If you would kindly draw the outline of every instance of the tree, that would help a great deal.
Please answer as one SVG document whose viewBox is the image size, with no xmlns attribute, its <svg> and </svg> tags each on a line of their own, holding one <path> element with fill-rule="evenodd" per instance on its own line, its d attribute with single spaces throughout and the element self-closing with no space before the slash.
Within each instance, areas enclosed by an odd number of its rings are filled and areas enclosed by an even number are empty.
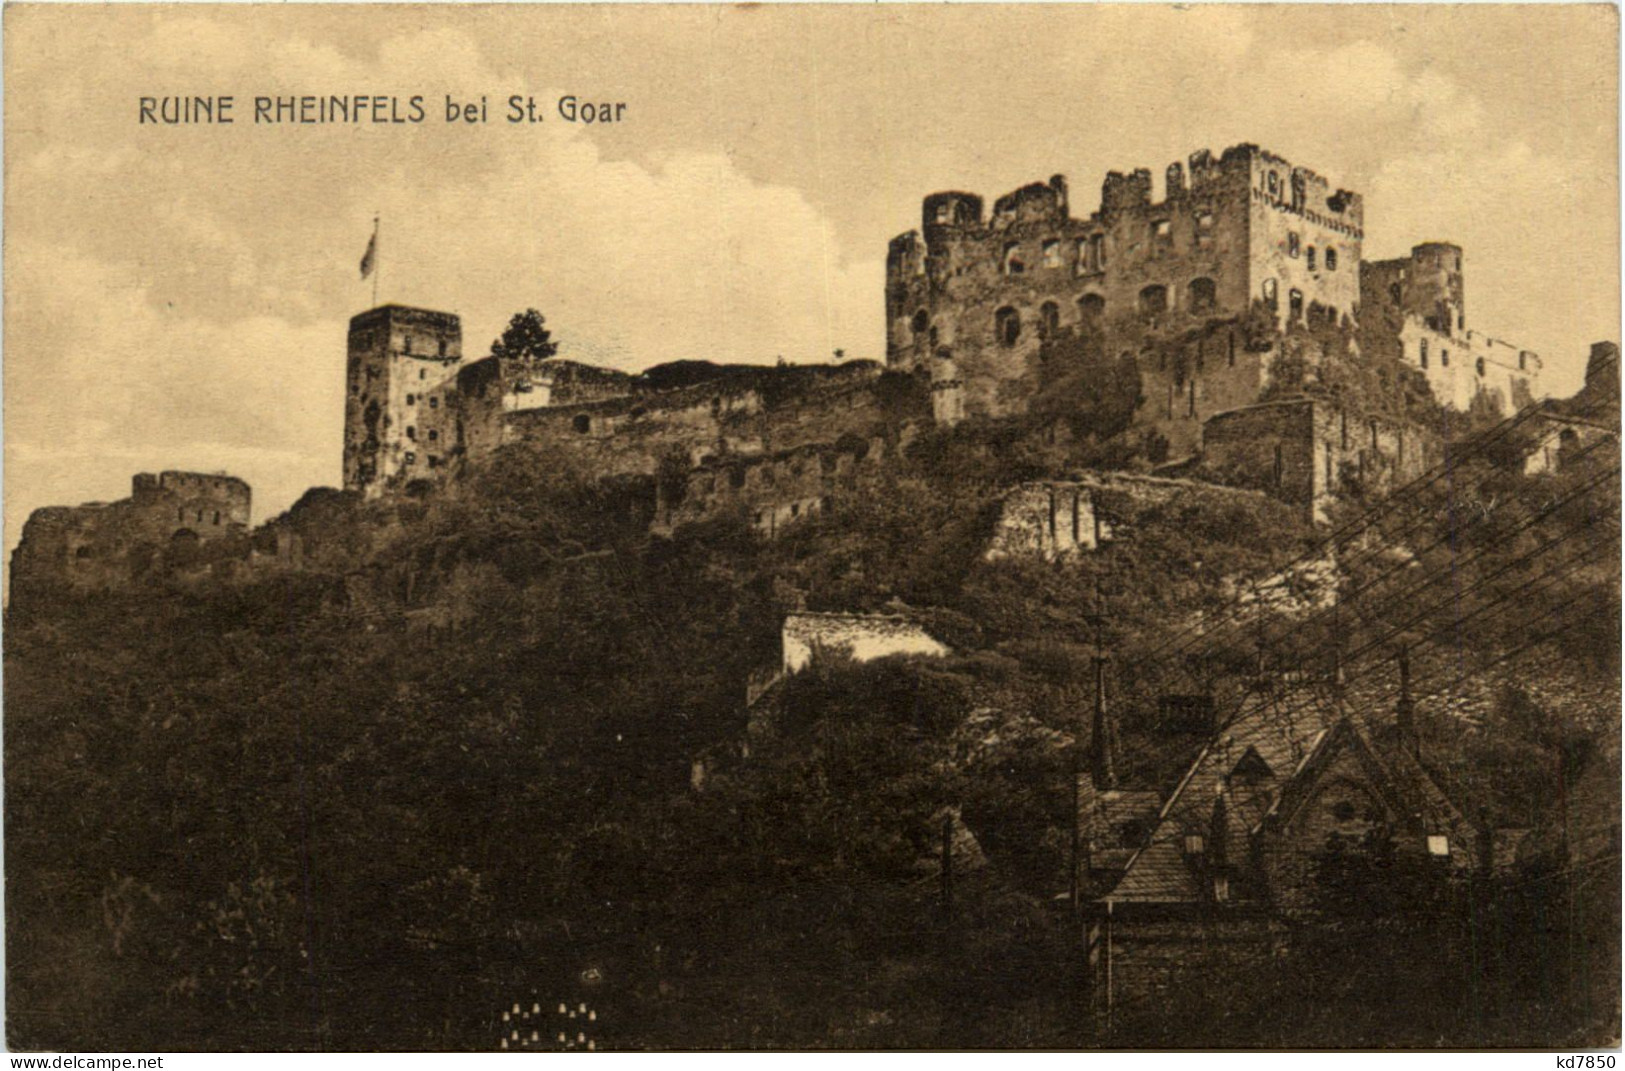
<svg viewBox="0 0 1625 1071">
<path fill-rule="evenodd" d="M 516 360 L 540 360 L 552 357 L 556 354 L 558 346 L 545 326 L 545 318 L 537 309 L 532 308 L 513 316 L 500 338 L 493 342 L 490 354 L 501 359 Z"/>
</svg>

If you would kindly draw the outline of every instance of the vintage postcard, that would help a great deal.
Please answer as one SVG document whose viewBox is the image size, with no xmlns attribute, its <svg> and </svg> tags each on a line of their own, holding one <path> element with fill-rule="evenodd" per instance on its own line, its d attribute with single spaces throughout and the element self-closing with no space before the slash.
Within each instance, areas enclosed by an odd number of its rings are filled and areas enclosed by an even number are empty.
<svg viewBox="0 0 1625 1071">
<path fill-rule="evenodd" d="M 12 5 L 4 10 L 4 1025 L 11 1050 L 151 1053 L 304 1051 L 1594 1049 L 1620 1040 L 1620 224 L 1617 8 L 1605 5 Z"/>
</svg>

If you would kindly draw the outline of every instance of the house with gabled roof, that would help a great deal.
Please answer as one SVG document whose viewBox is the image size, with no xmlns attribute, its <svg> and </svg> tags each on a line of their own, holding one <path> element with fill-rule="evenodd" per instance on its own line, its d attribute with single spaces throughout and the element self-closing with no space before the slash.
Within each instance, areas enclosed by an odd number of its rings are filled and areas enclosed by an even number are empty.
<svg viewBox="0 0 1625 1071">
<path fill-rule="evenodd" d="M 1363 867 L 1380 881 L 1405 873 L 1442 886 L 1491 862 L 1486 836 L 1441 789 L 1419 758 L 1407 687 L 1396 712 L 1363 713 L 1349 708 L 1339 688 L 1300 684 L 1265 688 L 1243 703 L 1237 716 L 1214 731 L 1181 780 L 1147 822 L 1143 839 L 1117 870 L 1090 862 L 1093 900 L 1085 905 L 1088 956 L 1096 1011 L 1109 1017 L 1113 1007 L 1155 998 L 1177 987 L 1223 982 L 1244 964 L 1265 962 L 1285 949 L 1296 929 L 1349 906 L 1337 900 L 1359 894 L 1330 876 Z M 1101 796 L 1080 783 L 1080 803 Z M 1079 817 L 1085 824 L 1099 815 L 1099 807 Z"/>
</svg>

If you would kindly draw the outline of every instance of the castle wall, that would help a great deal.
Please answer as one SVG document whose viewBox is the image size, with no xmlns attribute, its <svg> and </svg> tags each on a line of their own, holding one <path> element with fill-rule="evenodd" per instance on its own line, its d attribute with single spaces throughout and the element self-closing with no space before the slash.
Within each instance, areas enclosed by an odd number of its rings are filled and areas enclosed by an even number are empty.
<svg viewBox="0 0 1625 1071">
<path fill-rule="evenodd" d="M 769 539 L 798 523 L 825 510 L 836 495 L 853 491 L 862 473 L 876 468 L 891 454 L 885 439 L 863 440 L 855 438 L 844 444 L 811 446 L 772 456 L 715 460 L 687 472 L 675 482 L 660 481 L 657 486 L 657 504 L 652 531 L 666 535 L 688 525 L 736 513 L 744 517 L 757 533 Z"/>
<path fill-rule="evenodd" d="M 1361 272 L 1362 311 L 1359 338 L 1363 356 L 1391 358 L 1422 371 L 1437 402 L 1456 411 L 1476 410 L 1506 416 L 1534 402 L 1543 364 L 1539 355 L 1467 327 L 1461 249 L 1448 243 L 1427 243 L 1414 248 L 1410 257 L 1365 264 Z"/>
<path fill-rule="evenodd" d="M 14 604 L 57 586 L 87 591 L 109 589 L 164 568 L 187 568 L 214 560 L 221 553 L 247 555 L 247 530 L 251 517 L 251 490 L 244 481 L 227 475 L 170 471 L 134 476 L 131 497 L 110 504 L 93 503 L 75 507 L 53 507 L 37 510 L 27 519 L 12 559 L 11 588 Z"/>
<path fill-rule="evenodd" d="M 418 439 L 408 436 L 407 428 L 417 429 L 433 397 L 436 409 L 445 406 L 445 394 L 436 392 L 455 377 L 462 356 L 460 319 L 454 315 L 390 305 L 360 313 L 349 322 L 344 465 L 345 487 L 374 498 L 395 483 L 428 474 L 427 455 L 443 458 L 439 451 L 426 451 Z M 442 431 L 440 413 L 430 413 L 429 423 Z"/>
<path fill-rule="evenodd" d="M 1421 475 L 1438 461 L 1439 449 L 1436 437 L 1413 426 L 1384 417 L 1356 413 L 1318 399 L 1294 398 L 1252 406 L 1214 416 L 1204 426 L 1202 470 L 1220 483 L 1261 491 L 1304 510 L 1315 521 L 1324 521 L 1326 508 L 1335 496 L 1352 493 L 1380 494 Z"/>
<path fill-rule="evenodd" d="M 1141 377 L 1140 403 L 1135 412 L 1135 424 L 1167 441 L 1165 456 L 1151 455 L 1156 462 L 1191 457 L 1201 448 L 1203 422 L 1213 414 L 1253 404 L 1269 382 L 1269 370 L 1276 351 L 1269 340 L 1257 338 L 1235 322 L 1216 323 L 1175 338 L 1148 343 L 1139 351 L 1137 362 Z"/>
<path fill-rule="evenodd" d="M 555 407 L 500 414 L 501 442 L 530 442 L 578 459 L 603 475 L 635 474 L 654 475 L 669 458 L 693 468 L 723 458 L 774 454 L 854 436 L 862 440 L 895 435 L 904 422 L 930 416 L 924 384 L 909 377 L 883 377 L 871 366 L 848 369 L 768 368 L 659 393 L 642 393 L 587 405 Z"/>
<path fill-rule="evenodd" d="M 802 612 L 789 614 L 784 621 L 782 636 L 782 666 L 786 675 L 800 672 L 821 652 L 836 653 L 860 662 L 896 655 L 942 656 L 950 652 L 947 647 L 909 619 L 901 616 Z"/>
<path fill-rule="evenodd" d="M 937 407 L 938 420 L 966 415 L 1002 416 L 1022 412 L 1037 389 L 1039 345 L 1061 328 L 1099 327 L 1111 352 L 1196 330 L 1213 319 L 1241 318 L 1256 300 L 1272 304 L 1282 325 L 1291 315 L 1354 318 L 1358 303 L 1362 205 L 1357 195 L 1330 191 L 1322 178 L 1251 146 L 1237 146 L 1216 160 L 1206 151 L 1191 156 L 1188 182 L 1183 164 L 1169 166 L 1164 200 L 1154 202 L 1149 171 L 1107 174 L 1099 211 L 1086 219 L 1071 218 L 1064 178 L 1025 187 L 999 199 L 984 224 L 980 197 L 948 192 L 925 198 L 923 227 L 891 241 L 887 285 L 888 364 L 894 368 L 927 371 L 943 393 Z"/>
<path fill-rule="evenodd" d="M 1360 197 L 1345 190 L 1332 190 L 1326 180 L 1307 168 L 1295 167 L 1276 155 L 1254 149 L 1250 154 L 1249 213 L 1249 293 L 1274 309 L 1278 324 L 1356 321 L 1359 312 L 1361 248 L 1363 237 L 1363 205 Z"/>
</svg>

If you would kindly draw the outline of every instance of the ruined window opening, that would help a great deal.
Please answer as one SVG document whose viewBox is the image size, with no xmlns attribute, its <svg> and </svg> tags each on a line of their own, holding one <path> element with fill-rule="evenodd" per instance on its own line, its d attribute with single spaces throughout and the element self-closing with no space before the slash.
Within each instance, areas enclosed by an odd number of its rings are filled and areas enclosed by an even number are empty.
<svg viewBox="0 0 1625 1071">
<path fill-rule="evenodd" d="M 408 334 L 403 337 L 403 351 L 409 355 L 412 353 L 412 336 Z"/>
<path fill-rule="evenodd" d="M 1277 303 L 1277 281 L 1272 278 L 1268 278 L 1263 281 L 1262 288 L 1262 296 L 1264 301 L 1273 308 Z"/>
<path fill-rule="evenodd" d="M 791 516 L 795 517 L 799 516 L 800 510 L 800 503 L 791 503 Z"/>
<path fill-rule="evenodd" d="M 1020 336 L 1021 327 L 1019 313 L 1012 307 L 1006 306 L 997 310 L 995 314 L 995 331 L 998 341 L 1004 346 L 1009 347 L 1014 346 Z"/>
<path fill-rule="evenodd" d="M 1441 367 L 1449 367 L 1449 353 L 1448 349 L 1441 349 L 1440 354 L 1440 363 Z"/>
<path fill-rule="evenodd" d="M 1278 173 L 1272 171 L 1267 174 L 1267 187 L 1270 194 L 1273 195 L 1278 194 L 1280 185 Z"/>
<path fill-rule="evenodd" d="M 428 433 L 428 440 L 432 442 L 438 441 L 438 431 L 431 429 Z"/>
<path fill-rule="evenodd" d="M 1003 269 L 1005 275 L 1015 275 L 1024 273 L 1025 265 L 1020 255 L 1019 243 L 1010 243 L 1005 246 L 1003 257 Z"/>
<path fill-rule="evenodd" d="M 218 526 L 220 523 L 220 512 L 217 510 L 212 513 L 212 524 Z"/>
<path fill-rule="evenodd" d="M 1098 323 L 1104 317 L 1105 305 L 1105 299 L 1102 295 L 1091 293 L 1080 296 L 1077 301 L 1080 323 L 1091 326 Z"/>
<path fill-rule="evenodd" d="M 1518 366 L 1520 371 L 1526 371 L 1526 360 L 1527 354 L 1520 352 L 1518 360 Z"/>
<path fill-rule="evenodd" d="M 1089 253 L 1089 238 L 1077 239 L 1075 244 L 1076 262 L 1076 274 L 1081 275 L 1085 274 L 1090 270 Z"/>
<path fill-rule="evenodd" d="M 438 396 L 431 396 L 429 400 L 429 405 L 431 409 L 438 408 Z"/>
<path fill-rule="evenodd" d="M 1212 311 L 1216 304 L 1216 284 L 1211 278 L 1199 277 L 1190 282 L 1188 288 L 1188 303 L 1191 313 L 1206 313 Z"/>
<path fill-rule="evenodd" d="M 1314 246 L 1308 246 L 1305 251 L 1306 266 L 1309 271 L 1313 271 L 1317 270 L 1317 265 L 1316 250 Z"/>
<path fill-rule="evenodd" d="M 936 207 L 936 217 L 935 222 L 939 224 L 947 224 L 950 220 L 950 212 L 949 205 L 945 203 L 939 203 Z"/>
<path fill-rule="evenodd" d="M 1291 317 L 1295 320 L 1302 316 L 1304 307 L 1304 297 L 1301 291 L 1292 288 L 1289 293 L 1289 310 Z"/>
<path fill-rule="evenodd" d="M 1422 369 L 1426 369 L 1429 367 L 1428 348 L 1428 343 L 1425 338 L 1419 341 L 1419 364 Z"/>
<path fill-rule="evenodd" d="M 1450 851 L 1447 837 L 1440 835 L 1428 835 L 1426 839 L 1428 852 L 1430 856 L 1437 858 L 1448 858 Z"/>
<path fill-rule="evenodd" d="M 428 467 L 432 469 L 439 467 L 440 459 L 437 455 L 427 455 L 426 459 Z"/>
<path fill-rule="evenodd" d="M 75 558 L 82 560 L 87 559 L 91 557 L 92 552 L 90 546 L 79 546 L 75 552 Z"/>
<path fill-rule="evenodd" d="M 1464 314 L 1458 313 L 1457 320 L 1457 330 L 1465 330 Z"/>
<path fill-rule="evenodd" d="M 1202 212 L 1197 216 L 1196 221 L 1198 230 L 1204 232 L 1213 230 L 1215 216 L 1210 212 Z"/>
<path fill-rule="evenodd" d="M 928 335 L 928 345 L 934 353 L 939 345 L 939 332 L 936 325 L 930 325 Z"/>
<path fill-rule="evenodd" d="M 177 509 L 177 522 L 184 522 L 185 516 L 185 512 L 184 507 Z"/>
<path fill-rule="evenodd" d="M 1160 285 L 1152 285 L 1144 288 L 1140 291 L 1139 298 L 1141 313 L 1147 316 L 1155 316 L 1167 310 L 1168 304 L 1167 287 Z"/>
<path fill-rule="evenodd" d="M 1171 221 L 1165 219 L 1155 221 L 1154 226 L 1154 234 L 1160 238 L 1167 238 L 1171 236 Z"/>
<path fill-rule="evenodd" d="M 1379 444 L 1377 423 L 1373 420 L 1368 422 L 1371 448 L 1374 451 L 1378 450 Z"/>
<path fill-rule="evenodd" d="M 1482 379 L 1486 373 L 1486 364 L 1484 358 L 1481 357 L 1476 359 L 1476 373 Z"/>
<path fill-rule="evenodd" d="M 573 418 L 572 423 L 573 430 L 579 434 L 586 434 L 590 432 L 591 428 L 591 421 L 589 416 L 585 414 L 578 414 Z"/>
<path fill-rule="evenodd" d="M 1091 238 L 1091 262 L 1095 271 L 1104 271 L 1107 261 L 1104 235 L 1096 235 Z"/>
<path fill-rule="evenodd" d="M 1059 307 L 1054 301 L 1044 302 L 1040 309 L 1038 329 L 1040 339 L 1046 339 L 1054 338 L 1059 329 L 1060 323 Z"/>
<path fill-rule="evenodd" d="M 929 313 L 924 309 L 919 309 L 914 315 L 911 326 L 912 333 L 916 336 L 923 334 L 927 329 L 929 325 Z"/>
<path fill-rule="evenodd" d="M 200 509 L 196 511 L 196 521 L 201 522 L 203 519 L 204 511 Z"/>
<path fill-rule="evenodd" d="M 1205 844 L 1203 836 L 1199 834 L 1187 834 L 1184 838 L 1184 851 L 1187 856 L 1199 856 L 1205 853 Z"/>
<path fill-rule="evenodd" d="M 1325 267 L 1327 271 L 1335 271 L 1337 268 L 1337 253 L 1335 249 L 1329 247 L 1325 250 L 1324 257 Z"/>
<path fill-rule="evenodd" d="M 438 355 L 443 358 L 447 355 L 447 342 L 443 339 L 438 341 Z"/>
<path fill-rule="evenodd" d="M 1287 253 L 1290 257 L 1297 258 L 1300 254 L 1300 237 L 1298 233 L 1294 231 L 1288 233 Z"/>
<path fill-rule="evenodd" d="M 406 404 L 410 406 L 415 404 L 416 396 L 409 392 L 406 396 Z"/>
<path fill-rule="evenodd" d="M 406 437 L 410 440 L 415 440 L 416 436 L 415 427 L 409 425 L 406 429 Z"/>
<path fill-rule="evenodd" d="M 416 460 L 416 455 L 412 452 L 407 452 L 405 455 L 405 464 L 410 466 L 415 464 Z"/>
<path fill-rule="evenodd" d="M 426 369 L 420 369 L 420 380 L 426 379 Z"/>
<path fill-rule="evenodd" d="M 1402 302 L 1402 290 L 1400 284 L 1396 282 L 1390 285 L 1389 292 L 1392 302 L 1397 305 Z"/>
<path fill-rule="evenodd" d="M 1046 268 L 1058 268 L 1062 266 L 1061 259 L 1061 245 L 1058 239 L 1043 241 L 1042 248 L 1043 263 Z"/>
</svg>

